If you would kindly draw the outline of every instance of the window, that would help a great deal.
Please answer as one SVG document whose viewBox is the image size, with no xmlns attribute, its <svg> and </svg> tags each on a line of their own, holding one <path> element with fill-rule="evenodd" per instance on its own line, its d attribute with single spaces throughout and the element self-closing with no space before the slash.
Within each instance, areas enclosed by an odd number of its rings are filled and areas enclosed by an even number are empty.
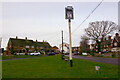
<svg viewBox="0 0 120 80">
<path fill-rule="evenodd" d="M 37 45 L 37 50 L 39 48 Z"/>
<path fill-rule="evenodd" d="M 111 45 L 112 47 L 112 44 Z"/>
<path fill-rule="evenodd" d="M 114 46 L 117 46 L 117 42 L 116 43 L 115 41 Z"/>
<path fill-rule="evenodd" d="M 95 47 L 98 48 L 98 46 Z"/>
<path fill-rule="evenodd" d="M 24 47 L 22 45 L 19 47 Z"/>
<path fill-rule="evenodd" d="M 26 48 L 29 48 L 29 46 L 26 46 Z"/>
<path fill-rule="evenodd" d="M 34 48 L 34 46 L 31 47 Z"/>
<path fill-rule="evenodd" d="M 43 47 L 39 47 L 42 49 L 43 49 Z"/>
</svg>

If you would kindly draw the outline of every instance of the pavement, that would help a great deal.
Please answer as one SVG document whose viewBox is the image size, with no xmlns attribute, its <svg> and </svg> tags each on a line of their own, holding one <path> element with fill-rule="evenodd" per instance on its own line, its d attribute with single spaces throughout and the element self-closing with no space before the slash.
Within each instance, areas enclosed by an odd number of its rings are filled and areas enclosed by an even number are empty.
<svg viewBox="0 0 120 80">
<path fill-rule="evenodd" d="M 97 57 L 85 56 L 74 55 L 71 57 L 76 58 L 82 59 L 86 60 L 98 62 L 103 63 L 115 65 L 119 65 L 120 67 L 120 62 L 119 64 L 120 59 L 116 58 L 109 58 Z M 70 56 L 68 55 L 64 55 L 68 57 Z"/>
</svg>

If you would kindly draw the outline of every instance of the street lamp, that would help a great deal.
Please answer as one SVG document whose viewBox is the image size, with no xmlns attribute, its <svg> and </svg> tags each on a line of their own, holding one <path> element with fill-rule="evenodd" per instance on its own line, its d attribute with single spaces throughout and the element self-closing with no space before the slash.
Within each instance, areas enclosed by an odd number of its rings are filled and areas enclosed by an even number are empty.
<svg viewBox="0 0 120 80">
<path fill-rule="evenodd" d="M 71 19 L 73 19 L 73 7 L 71 6 L 67 6 L 65 9 L 65 16 L 66 14 L 65 19 L 68 19 L 69 27 L 69 42 L 70 46 L 69 44 L 70 54 L 68 55 L 70 55 L 69 59 L 70 57 L 70 67 L 72 67 L 72 51 L 71 38 Z"/>
</svg>

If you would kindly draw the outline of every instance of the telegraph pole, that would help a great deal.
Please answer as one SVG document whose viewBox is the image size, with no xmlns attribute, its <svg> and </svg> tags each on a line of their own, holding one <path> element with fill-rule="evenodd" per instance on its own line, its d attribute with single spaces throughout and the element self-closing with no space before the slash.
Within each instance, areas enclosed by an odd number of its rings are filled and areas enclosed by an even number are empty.
<svg viewBox="0 0 120 80">
<path fill-rule="evenodd" d="M 63 29 L 62 32 L 62 56 L 61 54 L 62 60 L 64 59 L 63 56 L 64 56 L 63 49 Z"/>
<path fill-rule="evenodd" d="M 2 37 L 0 37 L 0 49 L 1 47 Z"/>
</svg>

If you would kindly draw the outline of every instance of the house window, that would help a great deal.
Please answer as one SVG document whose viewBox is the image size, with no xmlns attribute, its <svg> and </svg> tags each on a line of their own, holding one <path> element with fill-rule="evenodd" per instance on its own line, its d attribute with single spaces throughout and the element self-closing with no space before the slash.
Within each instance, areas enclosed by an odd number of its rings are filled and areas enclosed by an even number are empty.
<svg viewBox="0 0 120 80">
<path fill-rule="evenodd" d="M 105 44 L 104 47 L 106 47 Z"/>
<path fill-rule="evenodd" d="M 22 47 L 24 46 L 19 46 Z"/>
<path fill-rule="evenodd" d="M 114 46 L 117 46 L 117 42 L 116 43 L 115 41 Z"/>
<path fill-rule="evenodd" d="M 37 45 L 37 50 L 39 48 Z"/>
<path fill-rule="evenodd" d="M 98 46 L 95 47 L 98 48 Z"/>
<path fill-rule="evenodd" d="M 108 48 L 108 45 L 107 46 Z"/>
<path fill-rule="evenodd" d="M 111 45 L 112 47 L 112 44 Z"/>
<path fill-rule="evenodd" d="M 34 46 L 31 47 L 34 48 Z"/>
<path fill-rule="evenodd" d="M 42 49 L 43 49 L 43 47 L 39 47 Z"/>
<path fill-rule="evenodd" d="M 26 46 L 26 48 L 29 48 L 29 46 Z"/>
</svg>

